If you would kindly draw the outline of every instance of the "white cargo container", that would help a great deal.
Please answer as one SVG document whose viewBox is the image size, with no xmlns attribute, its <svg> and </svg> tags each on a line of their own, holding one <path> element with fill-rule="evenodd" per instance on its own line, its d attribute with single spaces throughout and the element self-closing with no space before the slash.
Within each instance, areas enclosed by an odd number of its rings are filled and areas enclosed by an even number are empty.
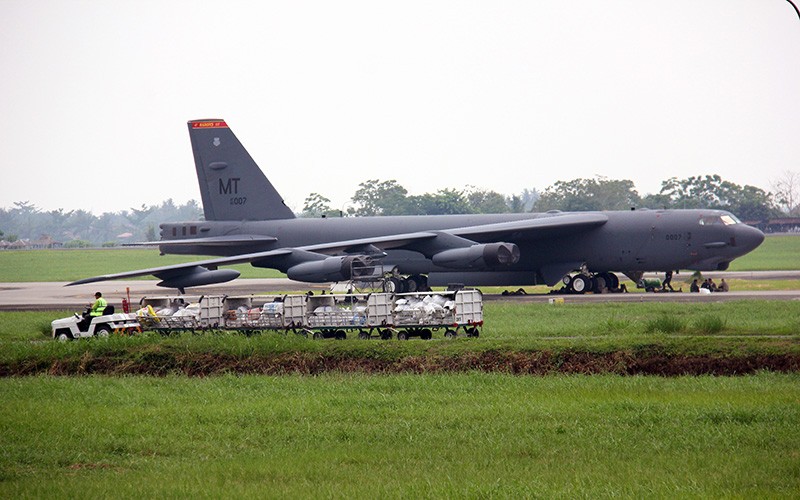
<svg viewBox="0 0 800 500">
<path fill-rule="evenodd" d="M 445 337 L 450 338 L 457 336 L 460 330 L 464 335 L 471 337 L 479 336 L 479 328 L 483 326 L 482 295 L 479 290 L 462 289 L 457 291 L 408 293 L 395 295 L 393 313 L 393 320 L 395 328 L 399 329 L 398 338 L 403 339 L 416 336 L 426 339 L 430 339 L 434 330 L 445 329 Z"/>
<path fill-rule="evenodd" d="M 348 331 L 358 331 L 360 338 L 369 338 L 375 335 L 385 338 L 390 338 L 393 319 L 391 295 L 387 293 L 369 293 L 365 294 L 340 294 L 308 296 L 306 304 L 306 327 L 313 331 L 315 338 L 333 338 L 342 339 L 346 337 Z"/>
<path fill-rule="evenodd" d="M 462 334 L 471 337 L 477 337 L 483 324 L 482 294 L 477 290 L 459 290 L 455 291 L 395 294 L 382 292 L 349 294 L 309 295 L 304 294 L 232 296 L 216 295 L 192 296 L 167 296 L 145 297 L 140 302 L 142 308 L 135 312 L 142 329 L 165 332 L 176 331 L 218 329 L 250 332 L 263 330 L 288 331 L 317 338 L 345 339 L 349 332 L 357 332 L 360 339 L 376 337 L 389 340 L 396 334 L 398 339 L 404 340 L 411 337 L 432 338 L 433 332 L 443 329 L 446 339 Z"/>
</svg>

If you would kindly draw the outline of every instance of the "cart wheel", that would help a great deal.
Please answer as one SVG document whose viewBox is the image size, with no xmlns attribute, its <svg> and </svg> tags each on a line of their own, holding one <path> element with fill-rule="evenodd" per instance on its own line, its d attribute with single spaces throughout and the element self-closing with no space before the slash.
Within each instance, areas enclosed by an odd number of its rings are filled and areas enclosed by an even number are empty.
<svg viewBox="0 0 800 500">
<path fill-rule="evenodd" d="M 358 338 L 362 340 L 365 340 L 370 339 L 370 335 L 367 331 L 361 330 L 359 333 Z"/>
<path fill-rule="evenodd" d="M 431 330 L 426 328 L 421 331 L 420 336 L 423 340 L 430 340 L 432 337 L 432 332 Z"/>
<path fill-rule="evenodd" d="M 467 330 L 467 335 L 470 337 L 475 337 L 475 338 L 479 337 L 479 329 L 478 331 L 477 327 L 472 327 Z"/>
<path fill-rule="evenodd" d="M 400 340 L 407 340 L 409 339 L 409 335 L 407 331 L 401 331 L 397 333 L 397 339 Z"/>
<path fill-rule="evenodd" d="M 343 330 L 337 330 L 335 333 L 335 339 L 338 340 L 345 340 L 347 337 L 346 332 Z"/>
<path fill-rule="evenodd" d="M 380 332 L 380 338 L 383 340 L 391 340 L 392 338 L 392 331 L 388 329 L 385 329 Z"/>
<path fill-rule="evenodd" d="M 313 335 L 313 339 L 316 340 L 320 340 L 324 339 L 324 335 L 320 332 L 314 332 Z"/>
<path fill-rule="evenodd" d="M 71 333 L 68 329 L 60 329 L 56 332 L 57 334 L 55 338 L 59 341 L 64 342 L 74 339 Z"/>
<path fill-rule="evenodd" d="M 456 338 L 457 334 L 454 330 L 447 329 L 444 335 L 445 338 L 451 339 Z"/>
</svg>

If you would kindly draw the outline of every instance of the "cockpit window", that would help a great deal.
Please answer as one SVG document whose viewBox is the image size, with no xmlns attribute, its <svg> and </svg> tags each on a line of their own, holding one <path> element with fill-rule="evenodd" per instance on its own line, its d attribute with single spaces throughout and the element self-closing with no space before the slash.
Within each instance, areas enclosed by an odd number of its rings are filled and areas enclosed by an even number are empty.
<svg viewBox="0 0 800 500">
<path fill-rule="evenodd" d="M 721 217 L 723 224 L 728 225 L 732 225 L 736 224 L 740 222 L 736 217 L 731 214 L 726 214 L 721 216 Z"/>
<path fill-rule="evenodd" d="M 720 215 L 710 216 L 704 216 L 699 219 L 699 225 L 732 225 L 740 223 L 740 222 L 736 217 L 731 214 L 726 214 L 719 216 Z"/>
</svg>

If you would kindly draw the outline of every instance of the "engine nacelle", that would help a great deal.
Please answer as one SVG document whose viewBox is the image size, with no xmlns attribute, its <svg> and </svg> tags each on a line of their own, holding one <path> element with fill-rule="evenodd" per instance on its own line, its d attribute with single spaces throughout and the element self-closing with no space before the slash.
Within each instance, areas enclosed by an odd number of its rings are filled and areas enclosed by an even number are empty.
<svg viewBox="0 0 800 500">
<path fill-rule="evenodd" d="M 180 274 L 173 276 L 167 277 L 157 284 L 158 286 L 170 288 L 177 288 L 182 290 L 186 287 L 200 286 L 227 282 L 239 277 L 240 273 L 236 270 L 228 269 L 209 270 L 200 266 L 196 266 L 185 270 Z"/>
<path fill-rule="evenodd" d="M 371 267 L 367 258 L 360 256 L 345 256 L 341 257 L 330 257 L 320 260 L 309 261 L 294 265 L 287 270 L 287 275 L 289 279 L 307 282 L 318 282 L 343 281 L 367 275 L 371 273 Z"/>
<path fill-rule="evenodd" d="M 488 269 L 516 264 L 520 258 L 520 251 L 517 245 L 512 243 L 499 242 L 486 244 L 477 244 L 467 247 L 445 250 L 432 256 L 432 262 L 438 266 L 455 269 Z"/>
</svg>

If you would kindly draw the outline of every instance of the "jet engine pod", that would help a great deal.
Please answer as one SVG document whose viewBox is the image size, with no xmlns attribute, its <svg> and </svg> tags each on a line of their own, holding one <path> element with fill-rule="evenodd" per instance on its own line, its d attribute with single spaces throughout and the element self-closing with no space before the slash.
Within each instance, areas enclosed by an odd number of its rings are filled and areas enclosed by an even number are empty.
<svg viewBox="0 0 800 500">
<path fill-rule="evenodd" d="M 168 277 L 162 275 L 163 280 L 157 284 L 158 286 L 170 288 L 176 288 L 182 290 L 186 287 L 201 286 L 226 282 L 237 278 L 240 274 L 238 271 L 230 269 L 209 270 L 201 266 L 195 266 L 190 268 L 181 270 L 180 274 L 173 275 Z"/>
<path fill-rule="evenodd" d="M 289 279 L 307 282 L 319 282 L 342 281 L 349 280 L 355 277 L 360 277 L 370 275 L 372 269 L 367 258 L 363 256 L 345 256 L 341 257 L 328 257 L 324 259 L 304 262 L 294 265 L 287 270 L 287 275 Z"/>
<path fill-rule="evenodd" d="M 520 251 L 517 245 L 512 243 L 499 242 L 486 244 L 476 244 L 468 247 L 445 250 L 432 256 L 432 262 L 436 265 L 449 268 L 460 269 L 486 269 L 514 265 L 520 260 Z"/>
</svg>

